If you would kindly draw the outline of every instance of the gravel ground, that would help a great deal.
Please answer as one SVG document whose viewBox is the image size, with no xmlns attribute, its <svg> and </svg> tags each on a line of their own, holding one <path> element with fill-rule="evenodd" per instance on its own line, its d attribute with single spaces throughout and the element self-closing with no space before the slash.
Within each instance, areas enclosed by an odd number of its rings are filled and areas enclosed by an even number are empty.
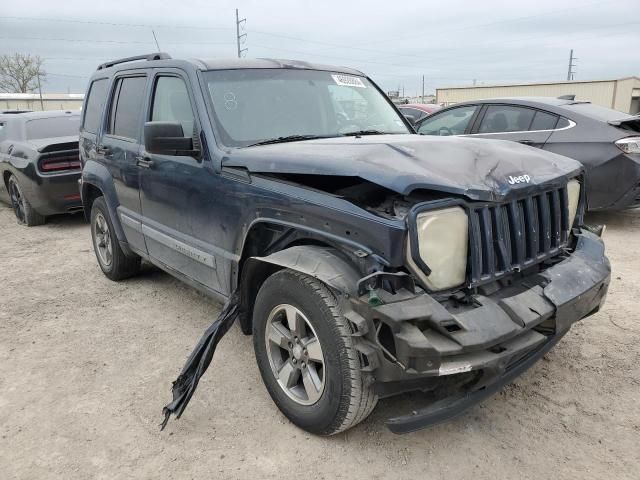
<svg viewBox="0 0 640 480">
<path fill-rule="evenodd" d="M 356 479 L 397 478 L 640 478 L 640 327 L 636 303 L 640 296 L 640 211 L 593 216 L 591 220 L 607 223 L 606 241 L 614 272 L 606 309 L 574 327 L 561 343 L 532 369 L 499 394 L 455 421 L 412 434 L 397 437 L 385 429 L 383 420 L 397 412 L 407 399 L 382 401 L 368 420 L 346 433 L 330 438 L 316 438 L 294 427 L 275 408 L 259 378 L 250 337 L 243 336 L 236 325 L 221 343 L 211 366 L 184 416 L 160 433 L 161 409 L 170 399 L 170 386 L 191 349 L 221 306 L 152 267 L 136 278 L 117 284 L 106 279 L 96 265 L 88 227 L 79 216 L 52 218 L 46 226 L 28 229 L 17 225 L 10 209 L 0 203 L 0 479 L 59 478 L 284 478 Z"/>
</svg>

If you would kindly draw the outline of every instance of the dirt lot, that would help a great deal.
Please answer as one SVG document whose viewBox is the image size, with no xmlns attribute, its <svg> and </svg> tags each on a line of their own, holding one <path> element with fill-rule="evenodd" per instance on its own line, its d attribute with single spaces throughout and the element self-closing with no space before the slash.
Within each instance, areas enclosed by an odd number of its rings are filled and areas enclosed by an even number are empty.
<svg viewBox="0 0 640 480">
<path fill-rule="evenodd" d="M 137 278 L 118 284 L 105 279 L 97 266 L 91 246 L 89 230 L 80 217 L 58 217 L 42 227 L 28 229 L 16 225 L 12 211 L 0 203 L 0 478 L 258 478 L 580 478 L 640 478 L 640 324 L 636 302 L 640 299 L 640 211 L 591 217 L 608 225 L 606 240 L 614 271 L 606 310 L 577 325 L 543 361 L 505 390 L 455 422 L 399 437 L 387 431 L 382 421 L 398 410 L 398 401 L 383 401 L 368 420 L 349 432 L 330 438 L 315 438 L 296 428 L 279 413 L 263 387 L 255 364 L 251 341 L 235 326 L 221 343 L 212 368 L 205 376 L 183 419 L 170 422 L 164 433 L 159 431 L 162 407 L 170 398 L 170 385 L 197 339 L 221 306 L 151 267 Z"/>
</svg>

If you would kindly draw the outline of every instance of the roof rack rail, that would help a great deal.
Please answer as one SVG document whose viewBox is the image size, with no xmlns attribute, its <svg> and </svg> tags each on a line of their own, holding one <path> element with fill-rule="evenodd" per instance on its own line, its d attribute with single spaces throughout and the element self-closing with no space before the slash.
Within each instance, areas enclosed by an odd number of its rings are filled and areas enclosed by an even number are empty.
<svg viewBox="0 0 640 480">
<path fill-rule="evenodd" d="M 101 64 L 98 66 L 97 70 L 108 68 L 118 64 L 138 60 L 145 60 L 149 61 L 170 59 L 172 58 L 168 53 L 162 52 L 156 52 L 158 53 L 147 54 L 129 57 L 115 60 Z"/>
<path fill-rule="evenodd" d="M 574 94 L 569 94 L 565 95 L 562 95 L 557 97 L 557 99 L 565 100 L 569 100 L 571 101 L 575 100 L 576 95 Z"/>
</svg>

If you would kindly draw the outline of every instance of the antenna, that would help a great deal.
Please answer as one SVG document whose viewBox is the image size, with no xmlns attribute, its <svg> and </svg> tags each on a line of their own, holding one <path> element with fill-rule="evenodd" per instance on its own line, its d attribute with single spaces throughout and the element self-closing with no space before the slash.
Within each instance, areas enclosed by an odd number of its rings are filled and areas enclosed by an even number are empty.
<svg viewBox="0 0 640 480">
<path fill-rule="evenodd" d="M 154 40 L 156 44 L 158 52 L 160 52 L 161 51 L 156 35 L 154 30 L 152 28 L 152 35 L 153 33 Z"/>
</svg>

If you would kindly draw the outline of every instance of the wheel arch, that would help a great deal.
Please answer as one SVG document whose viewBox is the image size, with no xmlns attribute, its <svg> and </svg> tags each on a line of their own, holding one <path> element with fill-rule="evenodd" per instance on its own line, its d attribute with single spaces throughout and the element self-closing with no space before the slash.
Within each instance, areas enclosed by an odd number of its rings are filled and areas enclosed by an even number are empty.
<svg viewBox="0 0 640 480">
<path fill-rule="evenodd" d="M 82 177 L 81 195 L 83 206 L 85 216 L 90 219 L 92 204 L 98 196 L 103 196 L 117 237 L 121 245 L 126 248 L 126 239 L 123 228 L 117 213 L 117 209 L 119 202 L 112 176 L 105 166 L 95 161 L 88 161 L 83 168 Z"/>
<path fill-rule="evenodd" d="M 243 333 L 250 334 L 252 330 L 253 307 L 257 294 L 265 280 L 277 271 L 287 268 L 313 277 L 321 281 L 329 288 L 337 293 L 356 296 L 358 280 L 362 277 L 361 268 L 349 259 L 347 255 L 334 247 L 328 245 L 314 244 L 297 244 L 280 250 L 263 257 L 249 257 L 244 261 L 239 284 L 241 302 L 240 313 L 240 322 Z"/>
<path fill-rule="evenodd" d="M 90 183 L 83 183 L 82 188 L 82 201 L 85 219 L 90 222 L 91 214 L 91 209 L 94 202 L 97 198 L 104 195 L 100 188 Z"/>
</svg>

